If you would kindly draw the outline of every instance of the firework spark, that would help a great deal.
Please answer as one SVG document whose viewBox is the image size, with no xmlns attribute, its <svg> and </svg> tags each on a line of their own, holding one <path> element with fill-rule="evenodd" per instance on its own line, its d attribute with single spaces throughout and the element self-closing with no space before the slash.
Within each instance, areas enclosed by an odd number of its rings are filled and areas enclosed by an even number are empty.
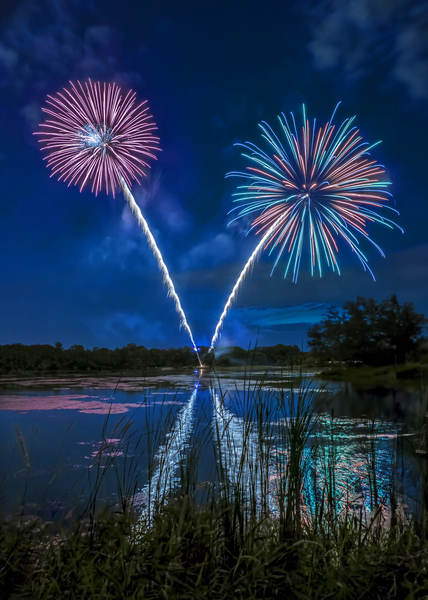
<svg viewBox="0 0 428 600">
<path fill-rule="evenodd" d="M 121 186 L 125 197 L 148 241 L 150 247 L 156 259 L 168 289 L 168 295 L 173 298 L 182 325 L 189 334 L 194 350 L 196 345 L 167 268 L 150 230 L 130 191 L 131 181 L 145 175 L 144 168 L 148 167 L 147 158 L 155 158 L 154 151 L 158 150 L 159 139 L 152 134 L 156 127 L 149 114 L 146 101 L 134 107 L 136 94 L 131 91 L 123 98 L 120 87 L 115 84 L 108 84 L 93 83 L 90 79 L 83 85 L 77 81 L 77 86 L 70 82 L 71 90 L 64 88 L 64 93 L 59 92 L 56 97 L 48 96 L 47 103 L 53 108 L 42 108 L 51 118 L 39 126 L 44 130 L 35 133 L 41 136 L 42 149 L 49 152 L 45 159 L 52 170 L 51 177 L 56 174 L 60 180 L 80 186 L 80 192 L 87 181 L 92 181 L 92 190 L 96 195 L 104 186 L 106 193 L 112 192 L 114 198 L 116 186 Z"/>
<path fill-rule="evenodd" d="M 285 251 L 289 254 L 284 276 L 285 278 L 293 265 L 293 282 L 297 281 L 302 255 L 305 232 L 308 231 L 308 248 L 311 259 L 311 275 L 317 267 L 321 277 L 323 262 L 334 271 L 340 272 L 337 257 L 339 240 L 344 241 L 358 257 L 364 269 L 374 276 L 360 247 L 360 236 L 372 243 L 384 257 L 383 251 L 369 236 L 366 229 L 368 223 L 377 222 L 389 228 L 398 227 L 394 222 L 378 213 L 379 209 L 388 208 L 398 214 L 398 211 L 384 204 L 392 194 L 386 189 L 391 182 L 380 180 L 384 170 L 376 161 L 369 158 L 371 149 L 379 143 L 368 145 L 353 125 L 355 117 L 346 120 L 337 128 L 332 123 L 337 106 L 330 121 L 326 125 L 317 128 L 315 118 L 312 125 L 306 117 L 305 106 L 303 106 L 303 125 L 299 135 L 293 113 L 292 128 L 283 113 L 278 117 L 285 144 L 267 123 L 260 124 L 263 139 L 268 143 L 268 152 L 251 143 L 237 144 L 247 150 L 242 155 L 251 162 L 246 172 L 228 172 L 227 177 L 234 176 L 247 179 L 247 183 L 237 188 L 234 201 L 240 203 L 237 219 L 250 215 L 257 215 L 249 229 L 264 235 L 244 267 L 229 297 L 215 330 L 210 349 L 214 347 L 224 320 L 242 283 L 263 249 L 271 248 L 269 254 L 277 250 L 277 255 L 272 271 Z"/>
<path fill-rule="evenodd" d="M 143 168 L 148 167 L 145 158 L 155 158 L 154 151 L 158 150 L 159 139 L 152 134 L 157 128 L 149 115 L 146 101 L 134 107 L 136 94 L 130 90 L 124 99 L 121 94 L 121 88 L 114 84 L 93 83 L 90 79 L 83 85 L 79 81 L 76 86 L 70 81 L 71 91 L 64 87 L 64 93 L 59 92 L 56 97 L 48 96 L 47 103 L 53 108 L 42 108 L 43 112 L 53 117 L 39 126 L 44 128 L 35 134 L 42 136 L 41 143 L 45 144 L 42 149 L 50 152 L 45 159 L 52 170 L 51 176 L 58 175 L 59 180 L 80 186 L 80 192 L 88 180 L 92 182 L 92 190 L 97 195 L 104 185 L 107 193 L 111 190 L 114 197 L 121 176 L 130 188 L 132 179 L 139 181 L 139 177 L 144 176 Z"/>
<path fill-rule="evenodd" d="M 132 211 L 135 215 L 142 230 L 146 236 L 150 247 L 154 255 L 168 290 L 168 295 L 174 300 L 176 311 L 180 317 L 180 324 L 188 333 L 195 351 L 198 357 L 200 366 L 202 366 L 194 339 L 189 325 L 187 321 L 178 296 L 175 290 L 173 283 L 163 259 L 162 255 L 148 226 L 146 221 L 143 216 L 139 207 L 135 201 L 125 181 L 122 178 L 121 182 L 126 200 L 127 200 Z"/>
</svg>

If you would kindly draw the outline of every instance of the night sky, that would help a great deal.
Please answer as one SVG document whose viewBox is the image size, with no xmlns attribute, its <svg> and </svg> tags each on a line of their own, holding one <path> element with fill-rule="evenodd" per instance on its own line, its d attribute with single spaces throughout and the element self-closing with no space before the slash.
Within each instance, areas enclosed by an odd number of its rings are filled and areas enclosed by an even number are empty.
<svg viewBox="0 0 428 600">
<path fill-rule="evenodd" d="M 246 167 L 235 142 L 262 143 L 258 123 L 264 120 L 275 126 L 278 113 L 293 111 L 299 119 L 303 101 L 310 116 L 325 124 L 340 99 L 336 123 L 354 115 L 366 142 L 382 141 L 372 155 L 386 167 L 386 178 L 392 181 L 393 205 L 400 213 L 395 219 L 405 233 L 375 225 L 368 231 L 386 253 L 383 259 L 372 245 L 364 246 L 376 283 L 348 247 L 340 247 L 341 276 L 325 270 L 322 278 L 310 276 L 309 257 L 304 255 L 297 285 L 284 278 L 284 259 L 270 276 L 274 258 L 263 255 L 242 288 L 223 329 L 221 344 L 241 345 L 306 344 L 307 327 L 320 320 L 327 307 L 361 295 L 381 299 L 396 292 L 399 302 L 412 301 L 418 311 L 428 315 L 428 196 L 426 182 L 428 158 L 428 5 L 426 1 L 374 0 L 255 1 L 187 0 L 0 0 L 0 172 L 2 194 L 0 204 L 0 344 L 61 343 L 116 348 L 131 342 L 148 347 L 177 347 L 189 344 L 146 241 L 120 192 L 115 198 L 58 182 L 46 168 L 34 133 L 44 118 L 41 108 L 48 94 L 54 94 L 74 80 L 113 81 L 148 101 L 163 148 L 142 184 L 131 188 L 163 253 L 197 343 L 209 345 L 216 324 L 229 293 L 258 239 L 251 232 L 247 237 L 245 221 L 227 226 L 237 179 L 225 179 L 225 173 Z"/>
</svg>

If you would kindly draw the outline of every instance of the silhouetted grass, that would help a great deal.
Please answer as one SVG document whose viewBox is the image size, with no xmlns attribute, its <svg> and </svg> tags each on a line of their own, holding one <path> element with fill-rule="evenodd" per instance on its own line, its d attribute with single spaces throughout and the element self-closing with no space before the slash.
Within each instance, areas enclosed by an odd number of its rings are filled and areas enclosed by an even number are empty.
<svg viewBox="0 0 428 600">
<path fill-rule="evenodd" d="M 212 418 L 192 439 L 182 423 L 187 405 L 177 413 L 171 409 L 154 430 L 148 409 L 145 432 L 136 434 L 129 420 L 122 419 L 113 430 L 125 458 L 118 460 L 118 446 L 108 446 L 109 418 L 104 425 L 102 446 L 89 473 L 87 501 L 74 509 L 79 518 L 69 518 L 66 525 L 43 521 L 22 511 L 12 519 L 0 518 L 0 598 L 56 599 L 206 599 L 399 598 L 427 598 L 428 590 L 427 503 L 419 516 L 405 517 L 398 509 L 402 492 L 393 480 L 399 455 L 391 448 L 392 477 L 390 482 L 378 481 L 376 422 L 369 423 L 369 442 L 365 445 L 364 472 L 371 504 L 367 515 L 350 496 L 349 487 L 339 489 L 336 479 L 340 470 L 339 421 L 316 414 L 314 406 L 316 393 L 301 380 L 293 391 L 264 391 L 264 377 L 234 400 L 234 413 L 228 410 L 229 397 L 212 389 Z M 199 466 L 205 452 L 214 451 L 216 471 L 210 482 L 199 480 Z M 102 491 L 109 469 L 116 477 L 117 501 L 109 505 L 104 502 Z M 18 441 L 25 461 L 31 461 L 21 432 Z M 390 508 L 390 520 L 381 522 L 386 503 Z M 315 500 L 307 502 L 311 489 Z"/>
</svg>

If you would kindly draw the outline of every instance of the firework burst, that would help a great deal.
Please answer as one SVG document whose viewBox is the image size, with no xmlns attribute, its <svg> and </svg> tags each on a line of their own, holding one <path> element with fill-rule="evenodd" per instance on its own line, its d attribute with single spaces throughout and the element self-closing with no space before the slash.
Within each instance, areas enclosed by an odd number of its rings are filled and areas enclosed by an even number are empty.
<svg viewBox="0 0 428 600">
<path fill-rule="evenodd" d="M 279 117 L 281 139 L 265 121 L 259 125 L 268 148 L 267 152 L 252 143 L 236 144 L 246 149 L 243 155 L 250 163 L 245 172 L 230 172 L 227 177 L 246 178 L 246 185 L 238 186 L 234 201 L 239 203 L 236 219 L 256 215 L 251 225 L 262 238 L 241 273 L 229 297 L 218 324 L 211 345 L 213 349 L 224 320 L 246 275 L 262 251 L 269 248 L 269 253 L 277 252 L 273 270 L 284 253 L 289 253 L 284 278 L 292 265 L 293 281 L 297 282 L 306 232 L 312 274 L 316 268 L 321 276 L 323 262 L 334 271 L 340 272 L 337 256 L 339 240 L 346 243 L 356 255 L 364 268 L 374 276 L 368 265 L 367 259 L 360 247 L 360 239 L 367 239 L 384 256 L 383 250 L 370 238 L 366 228 L 368 223 L 377 222 L 391 229 L 399 226 L 377 211 L 386 208 L 399 213 L 384 203 L 393 195 L 386 189 L 391 183 L 381 179 L 385 169 L 370 157 L 370 150 L 380 142 L 370 145 L 365 142 L 353 124 L 355 117 L 346 120 L 337 128 L 332 122 L 337 106 L 329 122 L 325 125 L 317 128 L 315 120 L 310 124 L 303 105 L 303 124 L 299 133 L 291 112 L 292 127 L 283 113 Z"/>
<path fill-rule="evenodd" d="M 149 114 L 146 101 L 134 107 L 136 94 L 131 91 L 123 98 L 121 90 L 116 84 L 94 83 L 89 79 L 84 85 L 77 81 L 77 86 L 70 82 L 71 90 L 64 88 L 64 93 L 59 92 L 56 97 L 48 96 L 47 102 L 51 108 L 42 108 L 51 118 L 39 126 L 44 129 L 35 134 L 41 136 L 42 149 L 50 152 L 46 157 L 47 165 L 59 179 L 72 184 L 80 184 L 80 192 L 87 181 L 92 181 L 92 190 L 96 195 L 104 187 L 107 194 L 111 191 L 114 198 L 116 186 L 120 186 L 129 205 L 146 237 L 157 262 L 168 290 L 168 294 L 173 300 L 182 325 L 189 334 L 193 347 L 197 351 L 191 330 L 161 253 L 149 228 L 130 190 L 131 182 L 145 175 L 143 168 L 149 167 L 146 158 L 156 158 L 153 152 L 158 149 L 159 139 L 152 134 L 157 128 Z"/>
<path fill-rule="evenodd" d="M 132 179 L 137 180 L 144 175 L 143 168 L 148 167 L 147 158 L 155 158 L 154 151 L 158 150 L 159 139 L 152 134 L 157 127 L 151 120 L 146 101 L 134 107 L 136 94 L 131 91 L 123 98 L 120 87 L 115 84 L 92 83 L 90 79 L 83 85 L 77 81 L 77 86 L 70 82 L 71 90 L 64 88 L 64 93 L 59 92 L 56 97 L 48 96 L 47 104 L 51 107 L 41 109 L 50 116 L 41 126 L 43 130 L 35 134 L 41 136 L 42 149 L 49 152 L 46 158 L 47 164 L 52 170 L 52 175 L 57 175 L 59 179 L 72 184 L 80 185 L 81 191 L 87 181 L 92 181 L 92 190 L 97 195 L 104 185 L 107 194 L 111 190 L 113 197 L 122 177 L 129 187 Z"/>
</svg>

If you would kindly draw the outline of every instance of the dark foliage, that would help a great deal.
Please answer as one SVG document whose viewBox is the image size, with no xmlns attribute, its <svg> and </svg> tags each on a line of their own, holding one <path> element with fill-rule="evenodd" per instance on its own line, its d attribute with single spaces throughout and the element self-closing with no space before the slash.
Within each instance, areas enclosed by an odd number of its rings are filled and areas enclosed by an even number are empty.
<svg viewBox="0 0 428 600">
<path fill-rule="evenodd" d="M 402 364 L 410 358 L 416 358 L 419 351 L 425 339 L 423 335 L 427 320 L 423 314 L 416 313 L 412 303 L 399 304 L 396 296 L 392 295 L 379 303 L 372 298 L 357 297 L 356 301 L 346 301 L 341 310 L 334 307 L 330 307 L 321 323 L 314 326 L 308 330 L 309 345 L 315 354 L 323 358 L 332 358 L 341 360 L 362 362 L 371 365 Z"/>
<path fill-rule="evenodd" d="M 0 345 L 0 373 L 47 371 L 139 371 L 154 367 L 190 367 L 198 365 L 197 357 L 190 347 L 163 349 L 150 349 L 130 343 L 125 347 L 113 350 L 106 348 L 85 349 L 82 345 L 74 345 L 67 349 L 63 349 L 62 344 L 57 342 L 55 346 L 38 344 L 27 346 L 22 344 Z"/>
<path fill-rule="evenodd" d="M 0 345 L 0 374 L 45 371 L 87 371 L 91 372 L 118 371 L 143 371 L 150 368 L 171 367 L 171 368 L 198 367 L 198 362 L 196 355 L 190 347 L 163 349 L 150 349 L 131 343 L 124 347 L 113 350 L 106 348 L 85 349 L 82 345 L 74 345 L 66 350 L 58 341 L 54 346 L 46 344 L 28 345 L 20 344 Z M 272 347 L 264 347 L 246 350 L 236 346 L 221 349 L 216 357 L 218 366 L 234 366 L 247 364 L 284 366 L 295 362 L 300 352 L 297 346 L 287 346 L 280 344 Z M 200 354 L 202 360 L 207 364 L 214 359 L 213 355 L 208 355 L 208 347 L 201 347 Z"/>
<path fill-rule="evenodd" d="M 296 345 L 290 345 L 279 344 L 269 347 L 257 347 L 246 350 L 238 346 L 233 346 L 223 347 L 215 351 L 215 362 L 218 367 L 239 366 L 251 365 L 258 366 L 288 366 L 294 364 L 300 360 L 302 354 Z M 205 362 L 209 363 L 210 357 L 201 352 L 204 357 Z"/>
</svg>

